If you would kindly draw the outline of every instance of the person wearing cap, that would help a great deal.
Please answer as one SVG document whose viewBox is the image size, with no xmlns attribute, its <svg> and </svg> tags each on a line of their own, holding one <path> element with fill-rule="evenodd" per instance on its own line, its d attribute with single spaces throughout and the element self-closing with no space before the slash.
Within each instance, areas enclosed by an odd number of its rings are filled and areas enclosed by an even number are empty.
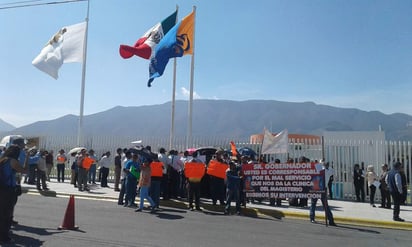
<svg viewBox="0 0 412 247">
<path fill-rule="evenodd" d="M 389 172 L 386 178 L 386 183 L 388 184 L 389 190 L 393 200 L 394 205 L 393 212 L 393 220 L 402 222 L 405 220 L 399 217 L 401 200 L 403 196 L 402 179 L 400 173 L 401 165 L 403 165 L 399 162 L 397 162 L 393 165 L 393 169 L 389 171 Z"/>
</svg>

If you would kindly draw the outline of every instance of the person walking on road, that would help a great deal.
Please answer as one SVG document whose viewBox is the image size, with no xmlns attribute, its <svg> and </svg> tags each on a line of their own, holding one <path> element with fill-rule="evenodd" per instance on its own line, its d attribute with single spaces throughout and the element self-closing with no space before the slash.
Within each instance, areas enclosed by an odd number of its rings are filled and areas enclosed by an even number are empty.
<svg viewBox="0 0 412 247">
<path fill-rule="evenodd" d="M 144 205 L 144 201 L 146 198 L 149 202 L 151 207 L 151 213 L 154 213 L 156 209 L 155 210 L 155 205 L 152 199 L 149 195 L 149 191 L 151 182 L 151 170 L 150 163 L 142 157 L 142 163 L 140 167 L 141 170 L 140 175 L 139 183 L 140 191 L 140 203 L 139 208 L 134 211 L 139 212 L 143 210 Z"/>
<path fill-rule="evenodd" d="M 401 200 L 403 196 L 402 182 L 400 174 L 401 165 L 403 165 L 399 162 L 397 162 L 393 165 L 393 169 L 389 171 L 388 175 L 387 176 L 386 181 L 388 185 L 390 193 L 392 197 L 394 205 L 393 212 L 393 220 L 402 222 L 405 220 L 399 217 L 400 211 L 400 206 Z"/>
<path fill-rule="evenodd" d="M 326 212 L 328 223 L 329 226 L 337 226 L 335 222 L 334 223 L 334 218 L 330 208 L 327 201 L 327 197 L 325 193 L 322 193 L 321 195 L 321 199 L 322 205 L 324 209 Z M 310 219 L 311 223 L 316 223 L 315 218 L 316 205 L 318 200 L 318 198 L 311 198 L 310 215 Z"/>
<path fill-rule="evenodd" d="M 329 206 L 328 203 L 326 186 L 328 185 L 327 180 L 326 183 L 321 187 L 324 187 L 319 189 L 324 190 L 324 193 L 321 193 L 321 198 L 322 205 L 326 213 L 327 218 L 329 227 L 330 226 L 336 226 L 333 215 Z M 318 200 L 318 198 L 311 198 L 310 215 L 310 219 L 311 223 L 316 223 L 315 218 L 316 205 Z M 324 166 L 318 167 L 316 167 L 316 170 L 320 171 L 321 175 L 326 173 L 326 167 Z"/>
</svg>

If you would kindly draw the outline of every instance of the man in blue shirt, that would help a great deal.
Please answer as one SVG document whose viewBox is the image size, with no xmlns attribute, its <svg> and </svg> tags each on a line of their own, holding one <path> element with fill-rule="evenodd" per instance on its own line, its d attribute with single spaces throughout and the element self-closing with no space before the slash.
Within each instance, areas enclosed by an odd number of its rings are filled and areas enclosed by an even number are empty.
<svg viewBox="0 0 412 247">
<path fill-rule="evenodd" d="M 134 153 L 133 155 L 132 153 L 132 159 L 127 161 L 125 164 L 125 168 L 123 170 L 126 174 L 126 193 L 124 206 L 127 207 L 136 207 L 135 201 L 136 195 L 137 183 L 139 178 L 140 172 L 140 165 L 138 159 L 138 155 Z"/>
<path fill-rule="evenodd" d="M 389 171 L 389 172 L 386 178 L 386 181 L 388 185 L 390 193 L 392 197 L 394 203 L 393 216 L 393 220 L 402 222 L 405 220 L 399 217 L 400 209 L 400 205 L 403 191 L 402 188 L 402 184 L 401 177 L 399 172 L 401 167 L 401 162 L 397 162 L 393 165 L 393 169 Z"/>
</svg>

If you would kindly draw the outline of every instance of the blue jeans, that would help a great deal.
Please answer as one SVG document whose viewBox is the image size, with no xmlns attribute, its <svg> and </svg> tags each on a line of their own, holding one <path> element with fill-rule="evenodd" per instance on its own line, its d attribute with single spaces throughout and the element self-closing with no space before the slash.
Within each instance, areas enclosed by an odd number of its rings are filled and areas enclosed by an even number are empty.
<svg viewBox="0 0 412 247">
<path fill-rule="evenodd" d="M 65 172 L 64 174 L 65 168 L 65 164 L 63 163 L 59 163 L 61 164 L 57 164 L 57 179 L 59 183 L 60 181 L 64 182 L 65 176 Z"/>
<path fill-rule="evenodd" d="M 155 180 L 152 178 L 150 189 L 150 195 L 154 203 L 155 207 L 158 207 L 160 203 L 160 199 L 161 185 L 161 180 Z"/>
<path fill-rule="evenodd" d="M 323 194 L 322 193 L 321 199 L 322 205 L 326 212 L 326 214 L 329 224 L 333 224 L 334 222 L 333 215 L 327 202 L 326 196 Z M 316 206 L 318 200 L 317 198 L 313 198 L 311 199 L 310 216 L 310 220 L 315 220 L 315 216 Z"/>
<path fill-rule="evenodd" d="M 92 164 L 89 170 L 88 175 L 88 182 L 91 183 L 93 182 L 94 184 L 96 180 L 96 164 Z"/>
<path fill-rule="evenodd" d="M 136 195 L 137 179 L 133 176 L 128 176 L 126 179 L 126 191 L 125 204 L 128 205 L 133 205 L 135 202 Z"/>
<path fill-rule="evenodd" d="M 143 209 L 144 203 L 144 199 L 147 199 L 149 202 L 152 208 L 155 206 L 155 205 L 152 199 L 149 195 L 149 187 L 141 187 L 140 190 L 140 207 L 138 208 Z"/>
</svg>

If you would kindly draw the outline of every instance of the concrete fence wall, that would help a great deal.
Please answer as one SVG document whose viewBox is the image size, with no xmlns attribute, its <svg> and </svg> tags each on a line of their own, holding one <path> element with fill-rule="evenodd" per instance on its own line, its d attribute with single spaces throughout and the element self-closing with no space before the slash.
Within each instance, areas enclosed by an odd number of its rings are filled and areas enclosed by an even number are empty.
<svg viewBox="0 0 412 247">
<path fill-rule="evenodd" d="M 324 135 L 317 140 L 310 139 L 289 139 L 289 154 L 280 154 L 268 155 L 264 158 L 269 162 L 279 159 L 284 162 L 289 158 L 297 159 L 303 155 L 313 161 L 323 159 L 329 162 L 331 166 L 335 171 L 335 176 L 333 190 L 335 199 L 353 200 L 355 197 L 352 174 L 354 165 L 357 164 L 364 167 L 365 171 L 368 165 L 373 165 L 378 177 L 381 173 L 381 165 L 385 163 L 391 167 L 395 161 L 403 162 L 407 176 L 408 184 L 411 185 L 412 173 L 411 165 L 412 147 L 412 142 L 398 141 L 386 141 L 383 132 L 378 131 L 374 132 L 325 132 Z M 152 151 L 157 152 L 160 147 L 170 150 L 169 146 L 170 142 L 169 138 L 161 138 L 141 137 L 137 138 L 117 136 L 96 136 L 84 138 L 85 147 L 88 149 L 94 149 L 99 158 L 104 152 L 109 151 L 114 155 L 117 148 L 127 148 L 133 146 L 132 141 L 143 140 L 142 145 L 151 145 Z M 230 141 L 234 141 L 237 147 L 248 147 L 260 154 L 261 143 L 249 143 L 249 139 L 236 139 L 213 137 L 193 137 L 193 147 L 201 147 L 212 146 L 230 150 Z M 55 155 L 59 149 L 63 149 L 67 151 L 76 146 L 77 140 L 77 136 L 44 136 L 39 138 L 39 147 L 49 150 L 54 150 Z M 186 148 L 186 137 L 175 137 L 171 148 L 183 152 Z M 376 200 L 380 201 L 380 193 L 378 189 L 376 195 Z M 367 196 L 369 193 L 365 178 L 365 189 Z M 408 202 L 411 203 L 411 196 L 408 194 Z"/>
</svg>

